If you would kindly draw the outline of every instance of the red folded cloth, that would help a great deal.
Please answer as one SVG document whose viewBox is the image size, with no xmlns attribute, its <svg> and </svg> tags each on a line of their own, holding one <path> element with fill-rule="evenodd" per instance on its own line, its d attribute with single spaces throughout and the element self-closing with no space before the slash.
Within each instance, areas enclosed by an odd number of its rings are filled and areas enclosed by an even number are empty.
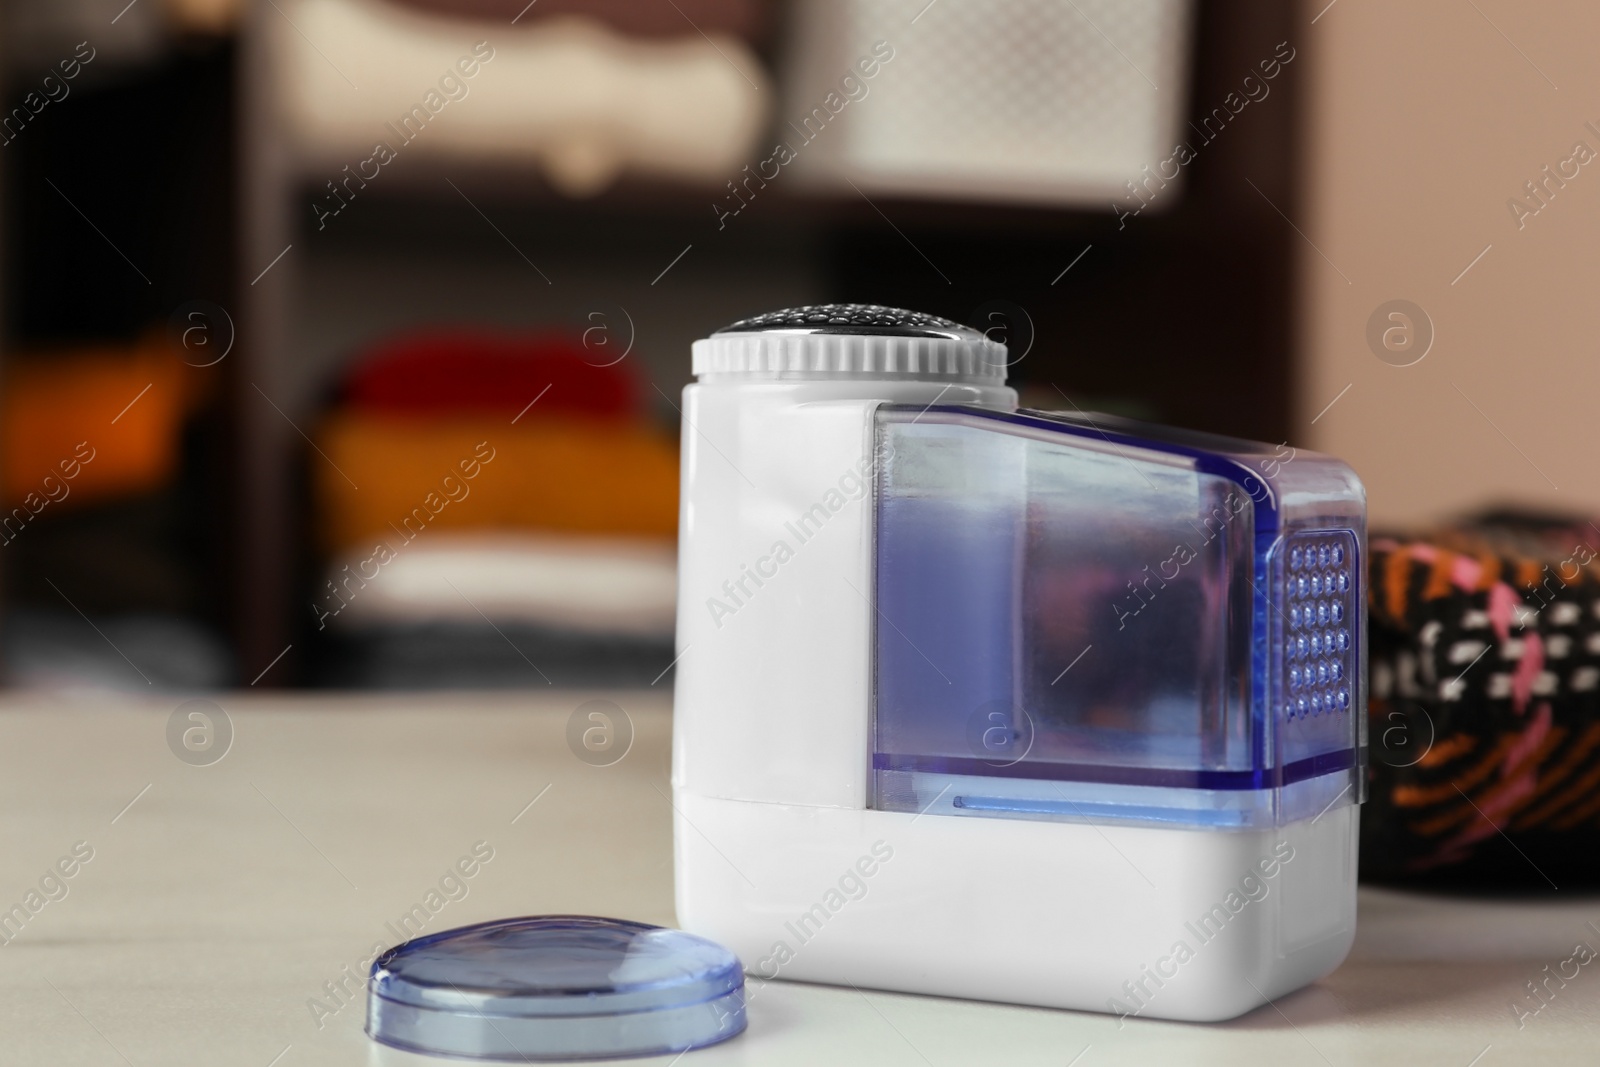
<svg viewBox="0 0 1600 1067">
<path fill-rule="evenodd" d="M 641 394 L 635 377 L 620 363 L 612 363 L 616 342 L 586 347 L 581 339 L 561 334 L 521 335 L 462 329 L 412 334 L 382 342 L 368 349 L 345 379 L 342 401 L 345 407 L 362 412 L 440 416 L 474 413 L 503 415 L 513 419 L 535 400 L 540 413 L 604 419 L 629 420 L 641 414 Z"/>
</svg>

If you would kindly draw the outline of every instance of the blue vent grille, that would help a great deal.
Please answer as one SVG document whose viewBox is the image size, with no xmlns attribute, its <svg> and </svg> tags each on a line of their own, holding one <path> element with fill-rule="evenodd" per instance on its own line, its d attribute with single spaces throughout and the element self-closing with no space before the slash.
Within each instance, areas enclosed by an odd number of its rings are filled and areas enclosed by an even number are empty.
<svg viewBox="0 0 1600 1067">
<path fill-rule="evenodd" d="M 1361 610 L 1355 539 L 1349 531 L 1318 531 L 1295 533 L 1288 538 L 1285 560 L 1285 617 L 1282 696 L 1284 720 L 1291 721 L 1349 713 L 1355 698 L 1359 660 L 1359 641 L 1356 629 Z"/>
</svg>

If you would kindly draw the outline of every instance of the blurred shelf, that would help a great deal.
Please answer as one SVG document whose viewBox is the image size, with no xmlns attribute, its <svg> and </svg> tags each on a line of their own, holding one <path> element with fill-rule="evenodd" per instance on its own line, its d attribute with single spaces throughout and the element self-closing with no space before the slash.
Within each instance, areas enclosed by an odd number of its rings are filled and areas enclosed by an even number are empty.
<svg viewBox="0 0 1600 1067">
<path fill-rule="evenodd" d="M 799 179 L 780 177 L 755 190 L 742 209 L 719 226 L 719 213 L 740 207 L 727 188 L 625 176 L 594 197 L 569 197 L 550 187 L 536 168 L 467 159 L 447 160 L 435 157 L 413 159 L 357 193 L 351 205 L 368 198 L 434 204 L 461 200 L 464 193 L 474 202 L 543 215 L 579 219 L 693 220 L 712 235 L 758 224 L 789 226 L 883 223 L 883 214 L 892 208 L 896 224 L 1009 234 L 1045 230 L 1063 233 L 1102 229 L 1115 219 L 1105 209 L 886 194 L 871 196 L 804 185 Z M 300 170 L 299 193 L 308 203 L 328 201 L 324 183 L 334 177 L 310 168 Z M 729 174 L 730 182 L 743 175 Z"/>
<path fill-rule="evenodd" d="M 302 417 L 337 363 L 335 349 L 438 313 L 481 318 L 494 299 L 496 323 L 559 321 L 572 302 L 603 292 L 636 306 L 659 350 L 644 360 L 669 396 L 687 377 L 686 343 L 773 296 L 879 301 L 968 320 L 997 298 L 1023 307 L 1035 326 L 1034 350 L 1013 370 L 1020 383 L 1079 397 L 1129 401 L 1175 423 L 1277 441 L 1289 426 L 1294 278 L 1297 123 L 1301 60 L 1274 82 L 1274 103 L 1229 126 L 1185 171 L 1168 207 L 1119 222 L 1110 202 L 1100 209 L 827 191 L 780 172 L 739 214 L 719 221 L 728 189 L 625 178 L 593 198 L 573 199 L 556 192 L 531 165 L 417 154 L 387 167 L 319 229 L 312 206 L 350 158 L 296 156 L 263 112 L 265 93 L 247 102 L 245 135 L 242 348 L 248 381 L 287 400 L 289 414 Z M 242 669 L 248 674 L 306 635 L 291 601 L 310 572 L 301 492 L 294 474 L 304 441 L 246 385 L 237 392 L 240 435 L 242 584 L 239 599 Z M 1218 0 L 1197 6 L 1196 49 L 1188 94 L 1192 114 L 1203 114 L 1305 20 L 1298 6 Z M 324 336 L 307 340 L 300 331 L 309 310 L 319 314 Z M 246 78 L 262 76 L 261 57 L 246 55 Z M 250 280 L 292 244 L 294 251 L 254 283 Z"/>
</svg>

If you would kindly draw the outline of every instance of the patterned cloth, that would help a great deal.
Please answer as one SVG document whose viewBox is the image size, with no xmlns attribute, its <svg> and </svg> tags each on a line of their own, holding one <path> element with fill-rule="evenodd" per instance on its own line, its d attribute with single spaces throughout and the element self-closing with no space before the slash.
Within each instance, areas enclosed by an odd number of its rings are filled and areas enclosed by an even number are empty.
<svg viewBox="0 0 1600 1067">
<path fill-rule="evenodd" d="M 1361 865 L 1364 878 L 1540 885 L 1600 881 L 1600 615 L 1600 529 L 1590 522 L 1498 512 L 1415 540 L 1372 539 L 1369 555 L 1370 798 L 1362 813 Z"/>
</svg>

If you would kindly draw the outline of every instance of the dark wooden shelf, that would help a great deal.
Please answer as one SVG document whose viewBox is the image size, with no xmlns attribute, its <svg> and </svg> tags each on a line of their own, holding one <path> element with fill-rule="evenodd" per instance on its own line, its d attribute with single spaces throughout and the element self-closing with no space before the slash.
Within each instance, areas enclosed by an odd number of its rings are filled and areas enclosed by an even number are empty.
<svg viewBox="0 0 1600 1067">
<path fill-rule="evenodd" d="M 529 167 L 420 157 L 399 160 L 319 231 L 311 204 L 331 176 L 274 165 L 268 136 L 259 137 L 245 195 L 250 228 L 241 272 L 245 283 L 291 241 L 299 256 L 333 255 L 393 264 L 425 259 L 523 266 L 504 243 L 537 262 L 544 250 L 582 251 L 647 279 L 689 243 L 696 249 L 664 284 L 670 292 L 691 292 L 733 272 L 802 260 L 820 277 L 825 298 L 898 304 L 966 320 L 989 301 L 1006 300 L 1025 308 L 1037 331 L 1034 349 L 1013 370 L 1017 383 L 1090 401 L 1126 402 L 1176 424 L 1279 442 L 1289 432 L 1295 263 L 1300 239 L 1285 218 L 1297 218 L 1297 129 L 1306 58 L 1297 58 L 1274 82 L 1270 101 L 1250 108 L 1184 169 L 1182 194 L 1121 224 L 1110 207 L 1062 207 L 887 195 L 826 192 L 775 180 L 722 228 L 714 210 L 725 190 L 628 179 L 587 200 L 562 197 Z M 239 608 L 242 664 L 264 664 L 305 633 L 294 604 L 304 575 L 304 502 L 291 474 L 304 443 L 245 386 L 238 390 L 242 495 Z M 1194 116 L 1206 114 L 1285 39 L 1301 44 L 1299 7 L 1234 0 L 1197 4 L 1195 54 L 1187 97 Z M 254 287 L 243 341 L 249 372 L 266 382 L 284 374 L 295 307 L 288 263 Z M 723 324 L 706 311 L 706 330 Z"/>
</svg>

